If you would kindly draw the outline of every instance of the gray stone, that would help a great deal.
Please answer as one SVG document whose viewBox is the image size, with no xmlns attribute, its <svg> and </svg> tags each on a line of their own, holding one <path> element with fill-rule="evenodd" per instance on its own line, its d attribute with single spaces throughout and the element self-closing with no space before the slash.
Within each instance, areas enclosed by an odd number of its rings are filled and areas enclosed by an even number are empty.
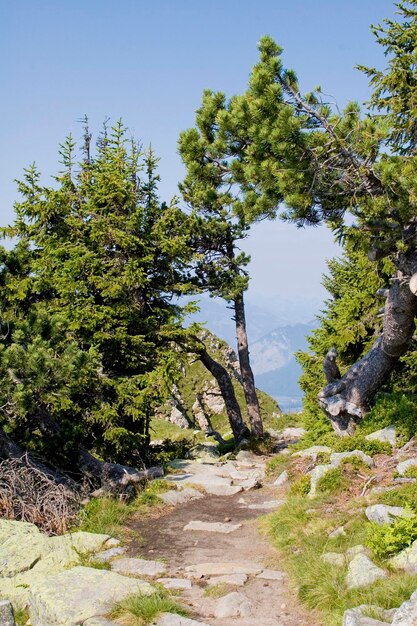
<svg viewBox="0 0 417 626">
<path fill-rule="evenodd" d="M 273 500 L 269 501 L 266 501 L 262 503 L 253 504 L 247 505 L 247 507 L 245 508 L 256 510 L 264 510 L 273 509 L 273 510 L 277 508 L 285 502 L 284 500 Z"/>
<path fill-rule="evenodd" d="M 344 567 L 346 564 L 346 559 L 344 554 L 337 553 L 333 552 L 326 552 L 321 555 L 321 559 L 325 562 L 338 567 Z"/>
<path fill-rule="evenodd" d="M 354 450 L 354 451 L 335 453 L 330 454 L 330 462 L 334 467 L 338 467 L 344 460 L 352 458 L 356 458 L 360 459 L 363 463 L 369 467 L 373 467 L 374 463 L 371 457 L 360 450 Z"/>
<path fill-rule="evenodd" d="M 208 581 L 207 580 L 209 586 L 220 584 L 226 584 L 238 586 L 243 586 L 247 582 L 248 576 L 242 573 L 235 574 L 231 574 L 218 576 L 210 577 Z"/>
<path fill-rule="evenodd" d="M 389 560 L 390 566 L 394 569 L 400 569 L 410 573 L 417 574 L 417 539 L 411 545 Z"/>
<path fill-rule="evenodd" d="M 366 547 L 361 544 L 358 544 L 346 550 L 345 554 L 347 559 L 349 560 L 356 556 L 356 555 L 361 554 L 369 555 L 369 551 Z"/>
<path fill-rule="evenodd" d="M 123 547 L 114 547 L 116 548 L 111 548 L 103 552 L 94 555 L 94 561 L 105 563 L 118 556 L 126 552 L 127 548 Z"/>
<path fill-rule="evenodd" d="M 268 580 L 276 580 L 280 581 L 284 580 L 287 576 L 286 573 L 281 571 L 269 569 L 264 569 L 263 571 L 256 575 L 256 579 L 257 578 Z"/>
<path fill-rule="evenodd" d="M 158 495 L 166 504 L 170 505 L 175 506 L 186 503 L 192 500 L 204 497 L 204 494 L 195 489 L 191 488 L 186 488 L 182 490 L 170 490 L 164 493 Z"/>
<path fill-rule="evenodd" d="M 15 622 L 13 608 L 11 602 L 8 600 L 0 600 L 0 626 L 15 626 Z"/>
<path fill-rule="evenodd" d="M 180 428 L 182 429 L 186 429 L 190 426 L 184 414 L 175 406 L 172 409 L 170 414 L 168 418 L 168 421 L 176 425 Z"/>
<path fill-rule="evenodd" d="M 308 494 L 308 498 L 314 498 L 317 493 L 317 486 L 319 481 L 325 474 L 334 469 L 334 466 L 330 464 L 323 465 L 318 465 L 309 472 L 308 474 L 311 480 L 310 490 Z"/>
<path fill-rule="evenodd" d="M 167 567 L 165 564 L 158 561 L 150 561 L 138 558 L 121 558 L 111 563 L 111 570 L 123 575 L 141 576 L 147 576 L 151 577 L 163 575 L 167 571 Z"/>
<path fill-rule="evenodd" d="M 165 588 L 170 589 L 191 589 L 192 585 L 191 581 L 189 579 L 179 578 L 158 578 L 157 582 L 162 584 Z"/>
<path fill-rule="evenodd" d="M 280 487 L 286 485 L 288 482 L 289 476 L 287 471 L 285 469 L 277 478 L 273 483 L 274 486 Z"/>
<path fill-rule="evenodd" d="M 367 435 L 365 439 L 369 441 L 378 441 L 382 443 L 388 443 L 392 446 L 395 446 L 397 437 L 395 425 L 394 427 L 393 425 L 373 432 Z"/>
<path fill-rule="evenodd" d="M 206 522 L 195 520 L 189 522 L 182 530 L 186 531 L 216 532 L 217 533 L 228 534 L 237 530 L 242 527 L 242 524 L 235 524 L 216 522 Z"/>
<path fill-rule="evenodd" d="M 328 539 L 333 539 L 338 537 L 341 536 L 346 536 L 346 532 L 344 528 L 344 526 L 342 526 L 329 533 L 328 537 L 330 538 Z"/>
<path fill-rule="evenodd" d="M 386 626 L 391 623 L 391 611 L 384 610 L 374 606 L 362 605 L 361 606 L 345 611 L 343 618 L 343 626 Z M 364 615 L 365 610 L 372 609 L 378 612 L 383 620 L 387 619 L 387 621 L 381 621 Z"/>
<path fill-rule="evenodd" d="M 417 590 L 411 595 L 410 600 L 403 603 L 394 613 L 393 621 L 392 622 L 392 626 L 415 626 L 417 623 Z"/>
<path fill-rule="evenodd" d="M 171 613 L 165 613 L 160 616 L 154 626 L 209 626 L 208 624 Z"/>
<path fill-rule="evenodd" d="M 288 427 L 281 432 L 280 436 L 282 439 L 289 440 L 298 440 L 302 438 L 306 433 L 307 432 L 305 428 L 299 427 Z"/>
<path fill-rule="evenodd" d="M 117 626 L 119 625 L 115 622 L 102 617 L 93 617 L 83 622 L 83 626 Z"/>
<path fill-rule="evenodd" d="M 155 589 L 144 581 L 125 577 L 111 571 L 82 567 L 76 567 L 69 570 L 43 577 L 39 580 L 34 581 L 30 589 L 29 604 L 29 613 L 32 626 L 77 626 L 90 618 L 107 614 L 113 604 L 134 593 L 139 593 L 150 595 Z"/>
<path fill-rule="evenodd" d="M 185 569 L 186 575 L 191 577 L 198 578 L 209 576 L 218 575 L 241 574 L 256 575 L 265 569 L 260 565 L 252 562 L 247 562 L 243 561 L 239 562 L 234 562 L 230 561 L 225 563 L 219 562 L 210 562 L 187 566 Z"/>
<path fill-rule="evenodd" d="M 236 456 L 236 460 L 241 462 L 243 461 L 252 463 L 256 463 L 258 459 L 257 458 L 252 452 L 245 450 L 240 450 Z"/>
<path fill-rule="evenodd" d="M 207 463 L 210 462 L 217 462 L 220 455 L 217 446 L 214 444 L 198 444 L 191 449 L 187 454 L 188 458 L 202 460 Z"/>
<path fill-rule="evenodd" d="M 330 454 L 332 451 L 331 447 L 320 445 L 315 445 L 310 447 L 303 450 L 298 451 L 292 454 L 293 457 L 311 457 L 316 455 L 320 453 L 326 453 Z"/>
<path fill-rule="evenodd" d="M 251 613 L 251 606 L 246 596 L 238 592 L 231 592 L 218 601 L 214 611 L 214 616 L 219 619 L 230 617 L 248 617 Z"/>
<path fill-rule="evenodd" d="M 371 584 L 377 580 L 386 577 L 387 575 L 385 571 L 378 567 L 364 554 L 360 553 L 353 557 L 349 564 L 346 578 L 346 582 L 348 589 L 363 587 Z"/>
<path fill-rule="evenodd" d="M 394 518 L 399 516 L 410 517 L 414 515 L 411 512 L 407 513 L 403 507 L 398 507 L 390 506 L 382 504 L 377 504 L 369 506 L 365 509 L 365 514 L 369 521 L 376 523 L 380 525 L 387 524 L 391 525 L 394 521 Z"/>
<path fill-rule="evenodd" d="M 417 458 L 415 457 L 414 457 L 401 462 L 397 465 L 396 470 L 401 476 L 403 476 L 409 468 L 417 466 Z"/>
<path fill-rule="evenodd" d="M 211 495 L 222 496 L 232 496 L 242 491 L 243 491 L 243 487 L 239 485 L 213 485 L 207 484 L 203 487 L 207 493 Z"/>
</svg>

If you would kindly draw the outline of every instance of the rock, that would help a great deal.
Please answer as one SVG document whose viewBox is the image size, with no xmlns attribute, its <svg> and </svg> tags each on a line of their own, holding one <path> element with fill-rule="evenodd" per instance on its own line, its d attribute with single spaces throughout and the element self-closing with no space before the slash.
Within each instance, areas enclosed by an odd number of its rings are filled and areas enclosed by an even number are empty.
<svg viewBox="0 0 417 626">
<path fill-rule="evenodd" d="M 343 622 L 342 626 L 386 626 L 391 623 L 392 617 L 392 610 L 385 610 L 375 606 L 365 605 L 361 605 L 361 606 L 345 611 L 343 618 Z M 364 615 L 364 611 L 371 609 L 379 612 L 377 613 L 381 615 L 381 618 L 388 621 L 381 621 Z"/>
<path fill-rule="evenodd" d="M 323 465 L 318 465 L 307 474 L 310 476 L 311 482 L 310 490 L 307 497 L 311 498 L 315 497 L 317 492 L 317 485 L 320 479 L 328 472 L 334 469 L 334 466 L 330 464 Z"/>
<path fill-rule="evenodd" d="M 158 495 L 166 504 L 170 505 L 175 506 L 186 503 L 192 500 L 204 497 L 204 494 L 195 489 L 191 488 L 186 488 L 182 490 L 170 490 L 164 493 Z"/>
<path fill-rule="evenodd" d="M 117 622 L 112 622 L 104 617 L 92 617 L 84 622 L 83 621 L 83 626 L 118 626 Z"/>
<path fill-rule="evenodd" d="M 417 590 L 411 595 L 410 600 L 403 603 L 399 608 L 395 610 L 393 619 L 392 626 L 412 626 L 417 624 Z"/>
<path fill-rule="evenodd" d="M 286 485 L 288 482 L 289 476 L 287 471 L 285 470 L 284 470 L 273 483 L 274 486 L 280 487 Z"/>
<path fill-rule="evenodd" d="M 168 417 L 168 421 L 176 425 L 181 429 L 185 429 L 189 428 L 189 424 L 188 421 L 183 413 L 175 406 L 174 406 L 171 411 L 170 415 Z"/>
<path fill-rule="evenodd" d="M 185 567 L 185 571 L 188 576 L 196 578 L 199 578 L 207 576 L 219 575 L 240 574 L 256 575 L 265 569 L 262 566 L 252 562 L 232 562 L 230 561 L 225 563 L 219 562 L 220 563 L 209 562 Z"/>
<path fill-rule="evenodd" d="M 392 446 L 395 446 L 397 437 L 396 430 L 395 426 L 392 425 L 382 429 L 378 430 L 367 435 L 365 439 L 369 441 L 378 441 L 382 443 L 388 443 Z"/>
<path fill-rule="evenodd" d="M 15 626 L 15 622 L 13 608 L 11 602 L 8 600 L 0 600 L 0 626 Z"/>
<path fill-rule="evenodd" d="M 158 619 L 156 623 L 155 621 L 155 626 L 209 626 L 209 625 L 198 621 L 181 616 L 176 614 L 170 613 L 163 613 Z"/>
<path fill-rule="evenodd" d="M 160 578 L 156 581 L 161 584 L 167 589 L 191 589 L 192 585 L 191 581 L 189 579 L 179 578 Z"/>
<path fill-rule="evenodd" d="M 218 415 L 223 413 L 226 409 L 223 397 L 220 390 L 218 386 L 209 388 L 203 392 L 203 399 L 210 412 Z"/>
<path fill-rule="evenodd" d="M 326 562 L 332 565 L 339 567 L 344 567 L 346 564 L 346 559 L 344 554 L 337 553 L 333 552 L 326 552 L 321 555 L 321 559 Z"/>
<path fill-rule="evenodd" d="M 242 573 L 233 574 L 225 575 L 210 577 L 208 581 L 207 581 L 209 586 L 220 584 L 226 584 L 238 586 L 243 586 L 247 582 L 248 576 Z"/>
<path fill-rule="evenodd" d="M 195 520 L 190 522 L 182 529 L 185 531 L 190 531 L 213 532 L 225 534 L 228 534 L 237 530 L 242 527 L 242 524 L 235 524 L 216 522 L 206 522 Z"/>
<path fill-rule="evenodd" d="M 401 462 L 397 465 L 396 470 L 401 476 L 403 476 L 409 468 L 417 466 L 417 458 L 415 457 L 414 457 Z"/>
<path fill-rule="evenodd" d="M 256 575 L 256 579 L 257 578 L 268 580 L 276 580 L 280 581 L 284 580 L 287 576 L 284 572 L 276 570 L 268 569 L 264 569 L 263 571 Z"/>
<path fill-rule="evenodd" d="M 395 517 L 403 516 L 406 517 L 411 517 L 414 515 L 410 512 L 407 513 L 403 507 L 398 507 L 390 506 L 382 504 L 377 504 L 369 506 L 365 509 L 365 514 L 369 521 L 376 523 L 380 525 L 385 524 L 391 525 L 393 522 Z"/>
<path fill-rule="evenodd" d="M 154 590 L 152 586 L 143 581 L 125 577 L 111 571 L 82 567 L 76 567 L 69 570 L 48 576 L 33 582 L 30 590 L 29 613 L 32 626 L 76 626 L 93 617 L 105 615 L 113 604 L 134 593 L 141 593 L 149 596 Z"/>
<path fill-rule="evenodd" d="M 47 537 L 42 535 L 37 527 L 32 524 L 6 520 L 0 520 L 0 574 L 4 577 L 11 577 L 30 569 L 40 560 L 43 555 L 49 553 Z"/>
<path fill-rule="evenodd" d="M 203 461 L 207 463 L 214 462 L 218 461 L 220 455 L 218 451 L 217 445 L 213 444 L 198 444 L 191 449 L 187 454 L 187 458 L 196 459 Z"/>
<path fill-rule="evenodd" d="M 271 501 L 266 501 L 262 503 L 252 504 L 246 506 L 247 509 L 262 510 L 275 509 L 277 508 L 285 502 L 284 500 L 273 500 Z"/>
<path fill-rule="evenodd" d="M 252 452 L 245 450 L 240 450 L 236 456 L 236 460 L 241 462 L 243 461 L 253 463 L 257 463 L 257 458 Z"/>
<path fill-rule="evenodd" d="M 371 457 L 367 455 L 361 450 L 354 450 L 354 451 L 335 453 L 330 454 L 330 462 L 334 467 L 338 467 L 344 460 L 352 458 L 359 458 L 363 463 L 369 467 L 373 467 L 374 463 Z"/>
<path fill-rule="evenodd" d="M 386 572 L 377 566 L 364 554 L 360 553 L 353 557 L 349 564 L 346 579 L 347 588 L 350 589 L 367 586 L 379 579 L 387 576 Z"/>
<path fill-rule="evenodd" d="M 111 570 L 123 575 L 140 576 L 147 576 L 151 577 L 163 575 L 167 571 L 167 567 L 165 564 L 158 561 L 150 561 L 138 558 L 121 558 L 111 563 Z"/>
<path fill-rule="evenodd" d="M 262 487 L 262 480 L 259 478 L 248 478 L 250 479 L 241 482 L 239 486 L 243 488 L 243 490 L 247 491 L 253 489 L 259 488 Z"/>
<path fill-rule="evenodd" d="M 345 536 L 346 534 L 346 530 L 345 532 L 344 526 L 342 526 L 329 533 L 328 537 L 330 538 L 328 539 L 333 539 L 338 537 L 341 536 Z"/>
<path fill-rule="evenodd" d="M 404 549 L 398 554 L 390 559 L 389 560 L 390 566 L 394 569 L 400 569 L 410 573 L 417 574 L 417 540 L 415 540 L 410 547 Z"/>
<path fill-rule="evenodd" d="M 251 613 L 251 606 L 246 596 L 238 592 L 231 592 L 219 600 L 214 611 L 214 616 L 219 619 L 230 617 L 248 617 Z"/>
<path fill-rule="evenodd" d="M 103 552 L 94 555 L 94 561 L 105 563 L 109 561 L 117 556 L 119 556 L 125 552 L 127 548 L 123 547 L 114 547 L 116 548 L 111 548 Z"/>
<path fill-rule="evenodd" d="M 367 555 L 369 554 L 369 550 L 364 546 L 362 544 L 358 544 L 346 550 L 345 555 L 348 560 L 352 559 L 354 557 L 359 554 L 363 554 Z"/>
<path fill-rule="evenodd" d="M 120 546 L 121 542 L 120 540 L 113 537 L 110 537 L 105 543 L 103 547 L 104 547 L 107 549 L 115 548 L 116 547 Z"/>
<path fill-rule="evenodd" d="M 288 427 L 281 432 L 280 437 L 281 439 L 290 440 L 295 442 L 302 438 L 305 434 L 306 434 L 307 430 L 301 427 Z"/>
<path fill-rule="evenodd" d="M 332 451 L 331 447 L 319 445 L 315 445 L 306 449 L 295 452 L 290 456 L 297 457 L 303 457 L 301 458 L 314 456 L 317 454 L 322 453 L 326 453 L 330 454 Z"/>
</svg>

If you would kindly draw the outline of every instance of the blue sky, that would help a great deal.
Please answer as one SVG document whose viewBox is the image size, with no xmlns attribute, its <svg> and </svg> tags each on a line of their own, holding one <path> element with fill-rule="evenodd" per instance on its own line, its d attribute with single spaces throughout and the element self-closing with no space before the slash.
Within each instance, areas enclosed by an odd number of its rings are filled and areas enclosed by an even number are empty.
<svg viewBox="0 0 417 626">
<path fill-rule="evenodd" d="M 176 147 L 179 131 L 191 126 L 204 88 L 224 91 L 231 95 L 245 90 L 249 73 L 257 58 L 256 44 L 262 34 L 269 34 L 283 47 L 285 64 L 297 71 L 305 91 L 318 84 L 342 105 L 350 99 L 365 101 L 369 94 L 366 78 L 353 68 L 356 63 L 384 66 L 384 56 L 374 42 L 368 26 L 395 12 L 391 0 L 212 0 L 206 3 L 195 0 L 35 0 L 0 0 L 0 46 L 2 97 L 0 101 L 0 203 L 1 222 L 11 221 L 13 201 L 17 199 L 14 181 L 29 163 L 36 161 L 44 175 L 45 183 L 56 172 L 58 145 L 69 131 L 79 138 L 82 129 L 77 122 L 85 113 L 89 116 L 92 130 L 97 131 L 106 115 L 115 120 L 121 116 L 134 135 L 146 145 L 151 142 L 161 158 L 161 194 L 166 200 L 176 193 L 182 170 Z M 300 298 L 300 308 L 314 307 L 313 301 L 323 299 L 320 277 L 325 268 L 324 260 L 337 252 L 330 234 L 323 229 L 309 229 L 299 232 L 292 226 L 274 222 L 259 225 L 244 246 L 252 255 L 250 298 L 263 306 L 273 306 L 274 301 Z"/>
</svg>

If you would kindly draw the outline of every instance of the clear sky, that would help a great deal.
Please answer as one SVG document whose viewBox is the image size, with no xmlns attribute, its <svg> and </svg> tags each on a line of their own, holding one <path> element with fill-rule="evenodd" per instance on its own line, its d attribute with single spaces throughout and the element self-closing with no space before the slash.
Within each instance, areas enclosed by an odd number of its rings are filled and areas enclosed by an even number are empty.
<svg viewBox="0 0 417 626">
<path fill-rule="evenodd" d="M 2 223 L 11 221 L 13 201 L 17 198 L 14 181 L 29 163 L 36 161 L 47 183 L 57 167 L 57 147 L 68 132 L 80 138 L 81 128 L 77 122 L 85 113 L 89 116 L 92 130 L 96 132 L 107 115 L 113 120 L 121 117 L 134 135 L 146 145 L 151 142 L 160 157 L 161 194 L 166 200 L 176 193 L 182 170 L 176 147 L 179 132 L 191 126 L 204 88 L 224 91 L 230 95 L 244 91 L 251 68 L 257 60 L 257 42 L 262 34 L 270 34 L 284 49 L 284 63 L 296 70 L 306 91 L 318 84 L 342 105 L 352 98 L 364 102 L 369 94 L 366 78 L 353 68 L 356 63 L 384 65 L 384 56 L 374 42 L 368 26 L 394 14 L 392 0 L 212 0 L 204 2 L 191 0 L 0 0 L 0 52 L 2 96 L 0 100 L 0 210 Z M 319 300 L 325 295 L 320 285 L 325 259 L 337 253 L 331 234 L 323 229 L 307 229 L 299 233 L 293 226 L 267 222 L 256 227 L 245 247 L 252 255 L 250 298 L 260 304 L 285 299 Z"/>
</svg>

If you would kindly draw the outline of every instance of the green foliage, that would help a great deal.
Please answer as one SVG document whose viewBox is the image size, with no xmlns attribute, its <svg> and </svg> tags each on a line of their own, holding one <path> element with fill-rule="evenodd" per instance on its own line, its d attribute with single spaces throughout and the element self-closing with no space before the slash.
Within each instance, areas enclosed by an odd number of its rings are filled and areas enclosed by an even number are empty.
<svg viewBox="0 0 417 626">
<path fill-rule="evenodd" d="M 311 480 L 309 476 L 305 475 L 300 475 L 297 479 L 292 482 L 289 489 L 289 496 L 303 496 L 308 494 L 310 490 L 311 486 Z"/>
<path fill-rule="evenodd" d="M 347 486 L 347 480 L 343 473 L 343 470 L 340 468 L 335 468 L 330 470 L 323 476 L 319 480 L 317 484 L 317 489 L 319 492 L 331 494 L 340 492 L 344 490 Z"/>
<path fill-rule="evenodd" d="M 128 503 L 111 498 L 94 498 L 86 505 L 80 515 L 81 521 L 79 530 L 96 533 L 108 534 L 114 537 L 120 536 L 122 532 L 124 523 L 125 523 L 134 510 L 132 503 Z"/>
<path fill-rule="evenodd" d="M 130 596 L 117 604 L 111 614 L 111 618 L 116 618 L 121 626 L 145 626 L 153 623 L 158 616 L 162 613 L 172 613 L 185 616 L 187 615 L 186 609 L 173 600 L 166 592 L 158 591 L 150 595 L 138 594 Z"/>
<path fill-rule="evenodd" d="M 277 477 L 281 472 L 285 470 L 289 462 L 288 458 L 284 455 L 277 455 L 268 459 L 266 465 L 266 475 L 273 477 Z"/>
<path fill-rule="evenodd" d="M 12 226 L 2 230 L 5 236 L 18 238 L 12 251 L 0 250 L 0 299 L 2 340 L 0 346 L 0 403 L 3 408 L 0 423 L 18 442 L 63 467 L 72 467 L 80 444 L 109 460 L 141 464 L 148 437 L 149 420 L 155 408 L 166 397 L 178 372 L 178 353 L 173 344 L 181 335 L 181 308 L 172 302 L 172 295 L 181 293 L 185 283 L 183 271 L 186 255 L 186 246 L 180 235 L 181 225 L 176 207 L 159 203 L 157 192 L 157 160 L 151 151 L 142 155 L 120 121 L 112 129 L 104 128 L 94 156 L 90 153 L 89 138 L 84 148 L 84 159 L 75 165 L 74 143 L 70 137 L 61 149 L 62 170 L 55 178 L 54 187 L 43 187 L 34 165 L 28 169 L 18 187 L 23 199 L 15 205 L 16 219 Z"/>
<path fill-rule="evenodd" d="M 351 437 L 341 438 L 335 438 L 334 451 L 337 452 L 347 452 L 355 450 L 360 450 L 371 456 L 384 453 L 389 454 L 391 451 L 391 445 L 386 442 L 382 442 L 375 440 L 367 440 L 361 429 Z M 352 462 L 351 458 L 348 462 Z"/>
<path fill-rule="evenodd" d="M 367 540 L 367 544 L 379 558 L 385 558 L 399 552 L 403 549 L 411 545 L 417 538 L 417 515 L 407 517 L 396 517 L 392 525 L 385 524 L 381 525 L 372 522 L 369 526 Z"/>
</svg>

